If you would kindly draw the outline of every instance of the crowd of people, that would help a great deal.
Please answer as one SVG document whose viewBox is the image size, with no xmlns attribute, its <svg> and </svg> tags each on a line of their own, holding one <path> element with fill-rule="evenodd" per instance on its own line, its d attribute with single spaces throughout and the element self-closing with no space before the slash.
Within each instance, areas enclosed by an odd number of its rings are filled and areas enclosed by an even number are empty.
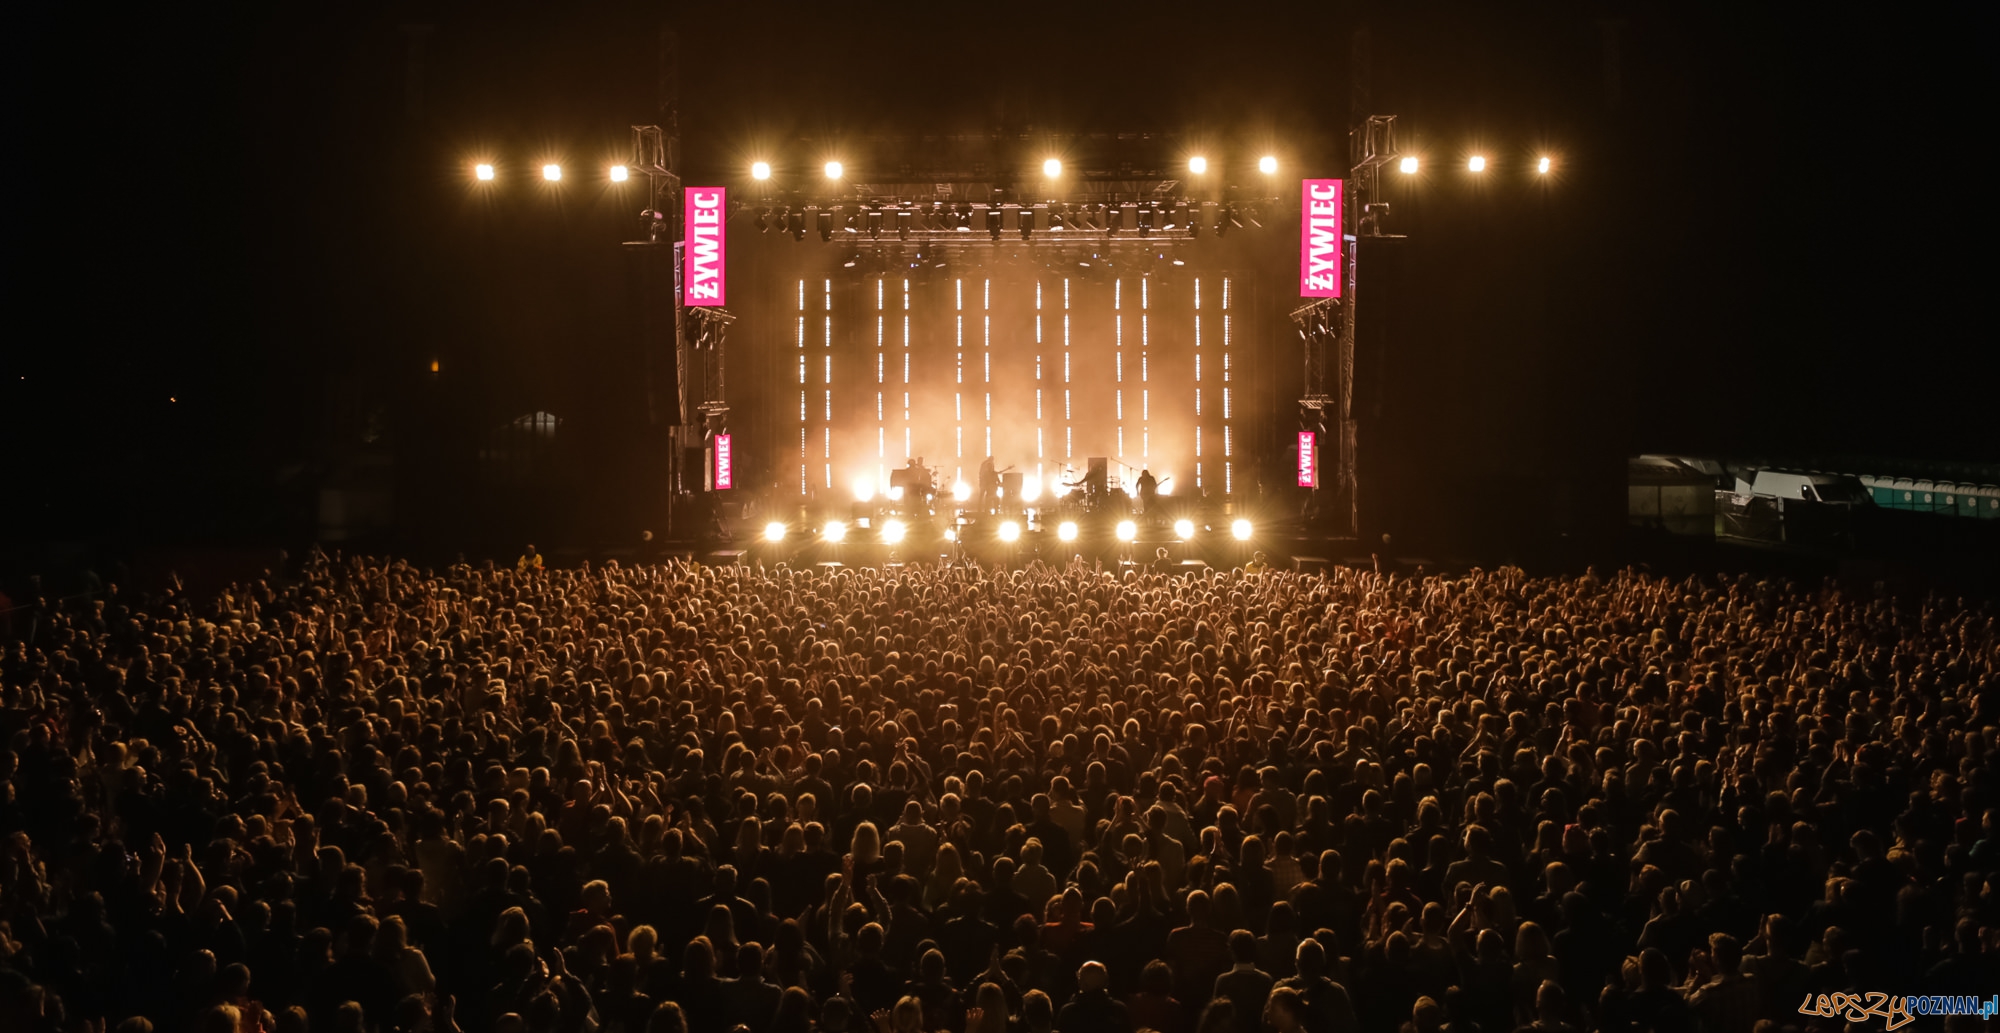
<svg viewBox="0 0 2000 1033">
<path fill-rule="evenodd" d="M 0 1030 L 760 1033 L 1506 1033 L 1882 1028 L 1813 1004 L 1820 993 L 1989 994 L 2000 988 L 1999 638 L 1991 605 L 1733 577 L 1533 577 L 1513 568 L 1453 574 L 1108 571 L 1094 565 L 811 570 L 665 565 L 419 567 L 318 553 L 212 598 L 105 590 L 46 610 L 0 656 Z"/>
</svg>

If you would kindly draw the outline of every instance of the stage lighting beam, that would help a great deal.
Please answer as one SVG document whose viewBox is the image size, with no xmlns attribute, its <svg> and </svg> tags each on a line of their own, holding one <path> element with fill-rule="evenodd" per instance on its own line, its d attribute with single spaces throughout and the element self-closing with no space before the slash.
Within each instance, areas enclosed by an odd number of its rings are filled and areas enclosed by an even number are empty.
<svg viewBox="0 0 2000 1033">
<path fill-rule="evenodd" d="M 495 179 L 495 170 L 493 165 L 489 163 L 480 163 L 476 165 L 474 170 L 476 179 L 482 181 L 491 181 Z"/>
<path fill-rule="evenodd" d="M 1399 163 L 1399 171 L 1406 175 L 1412 175 L 1419 171 L 1419 161 L 1417 157 L 1413 156 L 1403 156 Z"/>
<path fill-rule="evenodd" d="M 1278 171 L 1278 162 L 1275 156 L 1267 155 L 1260 158 L 1258 166 L 1259 171 L 1267 175 L 1274 174 Z"/>
<path fill-rule="evenodd" d="M 549 182 L 556 182 L 562 180 L 562 170 L 560 164 L 550 163 L 544 165 L 542 169 L 543 178 Z"/>
<path fill-rule="evenodd" d="M 787 533 L 787 526 L 780 522 L 773 521 L 766 524 L 763 533 L 765 541 L 774 543 L 783 541 Z"/>
<path fill-rule="evenodd" d="M 897 544 L 903 541 L 907 532 L 906 524 L 899 520 L 892 519 L 885 522 L 881 529 L 881 539 L 888 544 Z"/>
<path fill-rule="evenodd" d="M 1043 163 L 1042 168 L 1045 179 L 1060 179 L 1063 167 L 1062 162 L 1055 158 L 1048 158 Z"/>
<path fill-rule="evenodd" d="M 1137 528 L 1135 523 L 1129 520 L 1119 521 L 1115 528 L 1115 536 L 1120 542 L 1129 543 L 1136 539 Z"/>
<path fill-rule="evenodd" d="M 611 182 L 619 183 L 626 182 L 629 178 L 629 171 L 627 167 L 623 165 L 612 165 L 609 170 L 609 178 Z"/>
<path fill-rule="evenodd" d="M 1195 525 L 1190 519 L 1181 519 L 1174 522 L 1173 527 L 1177 538 L 1182 541 L 1190 540 L 1195 534 Z"/>
<path fill-rule="evenodd" d="M 1246 519 L 1237 519 L 1231 523 L 1231 533 L 1236 541 L 1247 541 L 1251 538 L 1253 531 L 1252 523 Z"/>
<path fill-rule="evenodd" d="M 826 524 L 823 529 L 823 538 L 830 543 L 839 543 L 843 541 L 847 532 L 847 527 L 843 522 L 835 520 Z"/>
<path fill-rule="evenodd" d="M 1008 520 L 1001 523 L 998 530 L 998 536 L 1002 542 L 1011 543 L 1017 542 L 1021 533 L 1021 528 L 1019 522 Z"/>
<path fill-rule="evenodd" d="M 1208 167 L 1208 163 L 1206 157 L 1197 155 L 1190 158 L 1188 164 L 1190 173 L 1198 175 L 1205 174 Z"/>
<path fill-rule="evenodd" d="M 1537 172 L 1544 175 L 1550 173 L 1552 166 L 1552 158 L 1545 156 L 1538 159 L 1537 168 Z"/>
<path fill-rule="evenodd" d="M 828 161 L 824 167 L 824 172 L 827 179 L 832 180 L 839 180 L 843 178 L 844 172 L 844 167 L 842 163 L 838 161 Z"/>
<path fill-rule="evenodd" d="M 1482 155 L 1472 155 L 1468 161 L 1468 170 L 1475 173 L 1483 172 L 1486 167 L 1486 158 Z"/>
<path fill-rule="evenodd" d="M 751 174 L 753 179 L 761 181 L 770 179 L 771 175 L 771 165 L 767 162 L 762 161 L 752 162 L 751 169 Z"/>
<path fill-rule="evenodd" d="M 1073 521 L 1063 521 L 1058 525 L 1057 533 L 1059 540 L 1066 543 L 1076 541 L 1078 534 L 1078 525 Z"/>
</svg>

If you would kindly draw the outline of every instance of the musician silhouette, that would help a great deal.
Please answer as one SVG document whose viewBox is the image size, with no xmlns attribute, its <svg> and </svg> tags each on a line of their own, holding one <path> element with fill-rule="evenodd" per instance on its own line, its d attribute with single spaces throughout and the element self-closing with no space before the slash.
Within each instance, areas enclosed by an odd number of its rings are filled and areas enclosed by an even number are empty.
<svg viewBox="0 0 2000 1033">
<path fill-rule="evenodd" d="M 989 456 L 982 460 L 978 473 L 978 505 L 980 513 L 991 513 L 995 511 L 999 499 L 1000 479 L 993 458 Z"/>
<path fill-rule="evenodd" d="M 1142 514 L 1151 514 L 1154 509 L 1158 494 L 1158 482 L 1151 473 L 1149 469 L 1142 469 L 1137 481 L 1137 486 Z"/>
</svg>

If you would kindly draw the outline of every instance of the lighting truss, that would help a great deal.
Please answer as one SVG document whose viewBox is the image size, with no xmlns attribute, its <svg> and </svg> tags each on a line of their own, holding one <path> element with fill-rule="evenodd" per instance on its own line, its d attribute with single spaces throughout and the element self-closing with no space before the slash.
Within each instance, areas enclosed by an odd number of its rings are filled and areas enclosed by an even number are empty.
<svg viewBox="0 0 2000 1033">
<path fill-rule="evenodd" d="M 1232 228 L 1261 229 L 1265 222 L 1284 215 L 1283 199 L 1228 202 L 1165 199 L 1108 203 L 981 203 L 933 201 L 865 201 L 827 205 L 744 205 L 740 208 L 761 232 L 783 232 L 797 242 L 808 237 L 807 228 L 816 228 L 821 241 L 893 238 L 925 244 L 994 243 L 1010 238 L 1036 247 L 1083 243 L 1173 246 L 1189 243 L 1206 229 L 1221 234 Z"/>
</svg>

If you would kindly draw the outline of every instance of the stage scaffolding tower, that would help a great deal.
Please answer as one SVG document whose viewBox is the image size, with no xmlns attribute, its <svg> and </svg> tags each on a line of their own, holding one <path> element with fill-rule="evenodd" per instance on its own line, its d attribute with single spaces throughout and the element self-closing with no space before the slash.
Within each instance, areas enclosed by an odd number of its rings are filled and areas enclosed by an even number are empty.
<svg viewBox="0 0 2000 1033">
<path fill-rule="evenodd" d="M 1382 220 L 1388 213 L 1388 204 L 1378 201 L 1381 170 L 1398 156 L 1393 115 L 1370 115 L 1350 129 L 1350 169 L 1343 202 L 1343 297 L 1322 299 L 1296 309 L 1292 314 L 1304 343 L 1304 395 L 1299 401 L 1301 423 L 1316 433 L 1315 442 L 1331 438 L 1335 453 L 1330 487 L 1324 477 L 1307 504 L 1308 520 L 1331 523 L 1333 530 L 1353 538 L 1359 534 L 1357 463 L 1358 439 L 1353 397 L 1360 242 L 1365 239 L 1387 239 L 1396 235 L 1382 233 Z"/>
<path fill-rule="evenodd" d="M 670 22 L 660 29 L 659 99 L 661 124 L 632 126 L 631 168 L 649 179 L 649 203 L 641 214 L 642 236 L 624 245 L 637 261 L 645 311 L 643 348 L 648 425 L 661 435 L 655 440 L 664 453 L 657 468 L 664 475 L 666 538 L 686 529 L 674 513 L 693 493 L 707 489 L 712 436 L 729 431 L 724 375 L 727 329 L 734 317 L 719 308 L 685 306 L 683 287 L 684 261 L 683 192 L 678 121 L 678 34 Z M 674 356 L 669 372 L 662 360 L 661 336 L 670 336 Z M 670 291 L 670 315 L 663 316 L 658 291 Z M 658 269 L 662 257 L 670 262 L 671 272 Z"/>
</svg>

